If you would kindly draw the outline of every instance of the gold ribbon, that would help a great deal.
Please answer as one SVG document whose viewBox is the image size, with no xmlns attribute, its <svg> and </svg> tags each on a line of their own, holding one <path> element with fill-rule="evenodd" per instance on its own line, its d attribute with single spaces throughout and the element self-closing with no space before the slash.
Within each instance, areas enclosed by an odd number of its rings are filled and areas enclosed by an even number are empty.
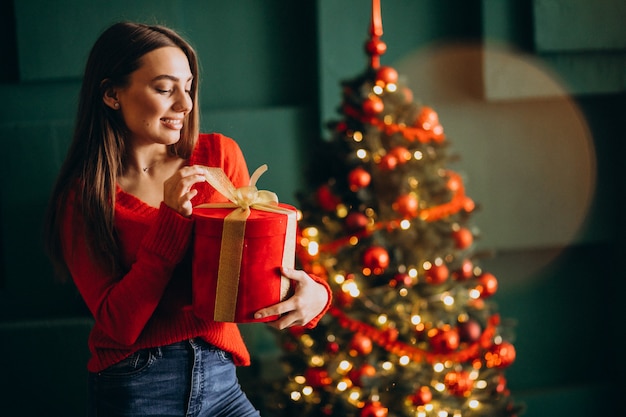
<svg viewBox="0 0 626 417">
<path fill-rule="evenodd" d="M 236 306 L 245 233 L 246 221 L 250 214 L 252 208 L 264 211 L 287 215 L 287 226 L 281 266 L 293 268 L 295 261 L 296 219 L 295 211 L 279 207 L 277 195 L 271 191 L 257 189 L 256 183 L 259 178 L 268 168 L 265 164 L 256 169 L 251 178 L 248 186 L 236 188 L 221 168 L 208 167 L 205 175 L 206 181 L 232 203 L 207 203 L 196 206 L 196 208 L 234 208 L 233 212 L 227 215 L 224 220 L 219 261 L 214 314 L 214 320 L 232 322 L 235 318 Z"/>
</svg>

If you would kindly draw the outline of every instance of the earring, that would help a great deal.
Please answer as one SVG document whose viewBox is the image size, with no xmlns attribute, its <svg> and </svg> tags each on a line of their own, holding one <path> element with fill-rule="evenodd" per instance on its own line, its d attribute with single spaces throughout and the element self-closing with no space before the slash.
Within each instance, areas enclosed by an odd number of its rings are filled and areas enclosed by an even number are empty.
<svg viewBox="0 0 626 417">
<path fill-rule="evenodd" d="M 117 109 L 119 109 L 120 106 L 119 102 L 115 102 L 114 104 L 114 108 Z"/>
</svg>

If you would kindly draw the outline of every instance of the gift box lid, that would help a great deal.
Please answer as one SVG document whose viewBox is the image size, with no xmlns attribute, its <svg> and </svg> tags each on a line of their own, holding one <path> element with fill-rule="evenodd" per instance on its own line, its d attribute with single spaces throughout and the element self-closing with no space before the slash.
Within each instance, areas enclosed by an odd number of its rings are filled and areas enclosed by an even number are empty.
<svg viewBox="0 0 626 417">
<path fill-rule="evenodd" d="M 249 238 L 285 235 L 288 215 L 252 208 L 249 216 L 245 222 L 245 236 Z M 193 212 L 193 217 L 195 220 L 195 234 L 213 237 L 221 237 L 223 228 L 224 218 L 235 210 L 242 210 L 239 208 L 195 208 Z M 295 207 L 283 203 L 279 203 L 280 208 L 296 211 Z"/>
</svg>

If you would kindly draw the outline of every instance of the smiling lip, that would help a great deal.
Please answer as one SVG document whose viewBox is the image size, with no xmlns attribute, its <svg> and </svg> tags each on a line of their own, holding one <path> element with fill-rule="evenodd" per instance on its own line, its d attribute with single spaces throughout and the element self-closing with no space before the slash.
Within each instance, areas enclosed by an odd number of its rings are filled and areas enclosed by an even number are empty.
<svg viewBox="0 0 626 417">
<path fill-rule="evenodd" d="M 172 119 L 164 118 L 160 120 L 165 126 L 171 129 L 173 129 L 180 130 L 183 126 L 183 121 L 180 119 Z"/>
</svg>

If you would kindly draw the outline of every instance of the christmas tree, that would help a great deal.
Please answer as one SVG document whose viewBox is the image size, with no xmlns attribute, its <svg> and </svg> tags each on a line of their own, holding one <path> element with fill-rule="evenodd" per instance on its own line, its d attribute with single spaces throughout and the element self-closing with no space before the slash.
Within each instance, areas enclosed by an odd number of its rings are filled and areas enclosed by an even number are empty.
<svg viewBox="0 0 626 417">
<path fill-rule="evenodd" d="M 503 372 L 515 359 L 515 350 L 490 298 L 498 287 L 496 276 L 480 268 L 474 242 L 479 232 L 469 223 L 476 204 L 465 194 L 462 176 L 446 167 L 452 160 L 449 144 L 435 110 L 417 103 L 393 67 L 379 65 L 384 50 L 379 0 L 373 0 L 370 37 L 365 44 L 369 64 L 363 74 L 342 83 L 341 120 L 330 123 L 331 138 L 323 144 L 311 185 L 314 191 L 300 196 L 301 217 L 297 256 L 303 270 L 328 279 L 335 299 L 329 312 L 312 331 L 299 328 L 277 334 L 284 354 L 281 359 L 288 377 L 275 383 L 265 400 L 275 415 L 300 416 L 382 417 L 513 416 L 520 412 L 511 399 Z"/>
</svg>

